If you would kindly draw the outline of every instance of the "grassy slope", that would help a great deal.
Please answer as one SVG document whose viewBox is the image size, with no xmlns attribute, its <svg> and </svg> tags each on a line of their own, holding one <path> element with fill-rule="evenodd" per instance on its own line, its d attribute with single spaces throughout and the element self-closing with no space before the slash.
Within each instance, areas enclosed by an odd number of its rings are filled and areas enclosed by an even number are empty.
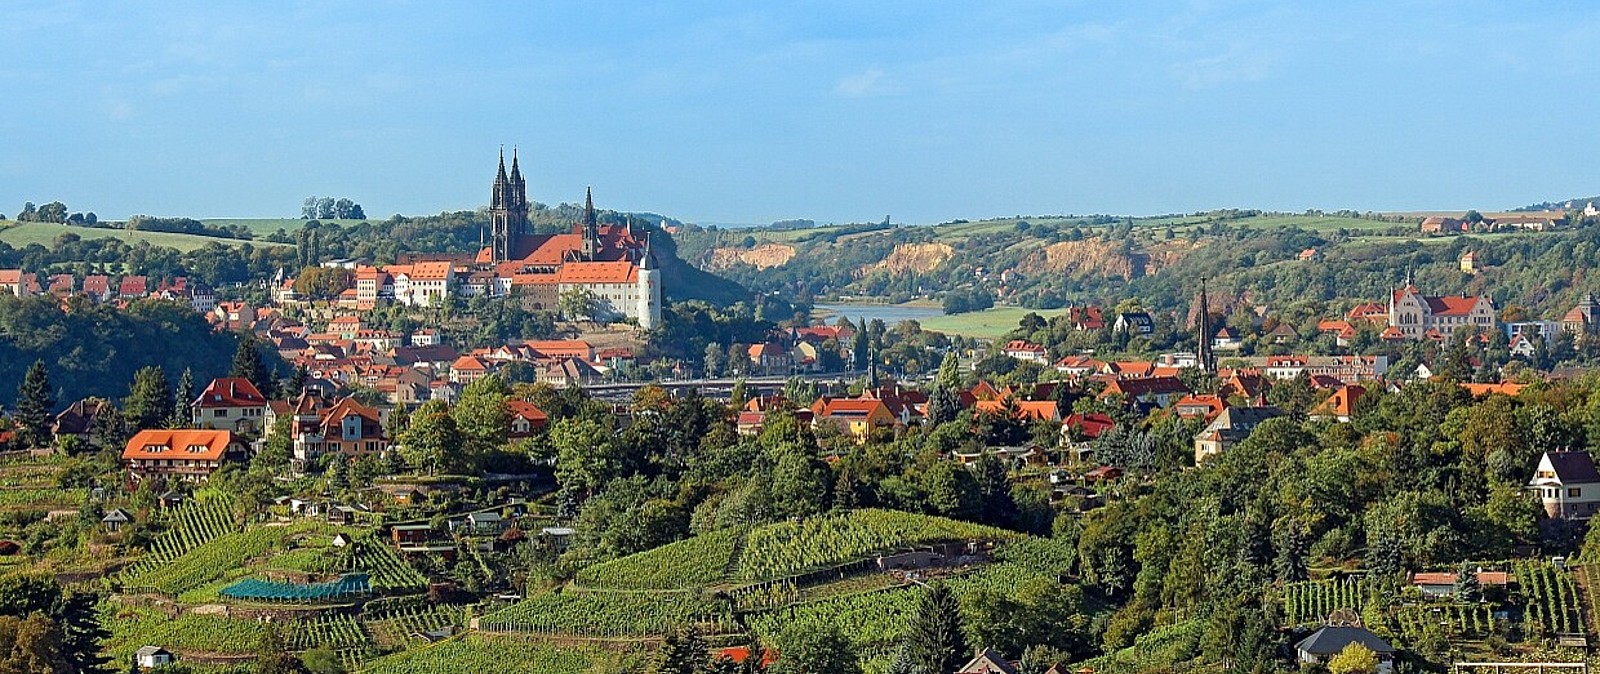
<svg viewBox="0 0 1600 674">
<path fill-rule="evenodd" d="M 36 243 L 46 247 L 52 246 L 57 236 L 65 232 L 70 232 L 86 239 L 117 238 L 129 243 L 145 241 L 155 246 L 171 247 L 184 251 L 199 249 L 210 243 L 220 243 L 224 245 L 234 245 L 246 242 L 234 239 L 162 232 L 129 232 L 124 230 L 68 226 L 50 223 L 21 223 L 4 221 L 0 223 L 0 240 L 16 248 L 20 248 Z M 274 244 L 258 240 L 249 242 L 257 246 L 281 246 L 286 244 Z"/>
<path fill-rule="evenodd" d="M 1022 317 L 1031 311 L 1047 318 L 1060 311 L 1041 310 L 1010 306 L 998 306 L 983 311 L 930 318 L 920 322 L 924 329 L 951 334 L 985 338 L 995 338 L 1015 328 Z"/>
</svg>

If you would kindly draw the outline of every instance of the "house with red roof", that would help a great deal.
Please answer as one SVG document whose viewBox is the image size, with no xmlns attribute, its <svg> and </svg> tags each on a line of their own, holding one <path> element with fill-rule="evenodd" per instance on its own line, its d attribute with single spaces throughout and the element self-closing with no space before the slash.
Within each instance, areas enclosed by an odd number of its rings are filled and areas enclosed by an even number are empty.
<svg viewBox="0 0 1600 674">
<path fill-rule="evenodd" d="M 118 296 L 125 299 L 129 299 L 146 297 L 149 293 L 148 286 L 148 277 L 140 275 L 130 275 L 122 278 L 119 284 Z"/>
<path fill-rule="evenodd" d="M 508 437 L 512 439 L 518 439 L 530 437 L 546 426 L 548 419 L 547 414 L 530 402 L 512 399 L 507 401 L 506 405 L 510 416 L 510 426 Z"/>
<path fill-rule="evenodd" d="M 872 399 L 840 399 L 820 398 L 811 407 L 814 425 L 830 423 L 854 437 L 857 442 L 864 442 L 871 433 L 880 429 L 889 429 L 895 426 L 896 420 L 882 400 Z"/>
<path fill-rule="evenodd" d="M 1098 397 L 1103 400 L 1119 395 L 1126 405 L 1136 402 L 1166 407 L 1176 399 L 1190 393 L 1190 388 L 1175 376 L 1160 376 L 1122 379 L 1117 379 L 1107 382 L 1106 387 Z"/>
<path fill-rule="evenodd" d="M 103 302 L 109 300 L 112 294 L 109 277 L 102 275 L 86 275 L 83 280 L 82 289 L 83 294 L 97 302 Z"/>
<path fill-rule="evenodd" d="M 302 464 L 324 454 L 339 453 L 349 457 L 381 452 L 388 447 L 379 410 L 362 404 L 351 397 L 345 397 L 330 405 L 322 395 L 312 389 L 301 393 L 290 413 L 293 438 L 293 454 L 295 461 Z"/>
<path fill-rule="evenodd" d="M 457 358 L 450 366 L 450 380 L 455 383 L 466 385 L 483 378 L 491 372 L 491 368 L 488 362 L 478 356 L 464 355 Z"/>
<path fill-rule="evenodd" d="M 8 292 L 17 297 L 24 297 L 28 295 L 28 286 L 24 280 L 22 270 L 18 269 L 0 269 L 0 291 Z"/>
<path fill-rule="evenodd" d="M 1012 340 L 1003 347 L 1002 352 L 1007 356 L 1019 360 L 1031 362 L 1047 362 L 1048 358 L 1047 350 L 1043 346 L 1023 340 Z"/>
<path fill-rule="evenodd" d="M 247 460 L 248 452 L 246 446 L 231 431 L 210 429 L 151 429 L 141 431 L 128 440 L 121 458 L 132 482 L 140 482 L 156 476 L 194 482 L 203 482 L 226 462 Z"/>
<path fill-rule="evenodd" d="M 1004 415 L 1008 414 L 1016 419 L 1029 422 L 1036 421 L 1044 421 L 1057 422 L 1061 420 L 1058 403 L 1053 400 L 1008 400 L 985 400 L 976 402 L 974 408 L 977 412 L 985 414 Z"/>
<path fill-rule="evenodd" d="M 1213 394 L 1192 394 L 1179 399 L 1173 406 L 1173 412 L 1182 419 L 1202 419 L 1208 422 L 1229 406 L 1221 396 Z"/>
<path fill-rule="evenodd" d="M 1310 417 L 1314 419 L 1329 419 L 1341 422 L 1348 423 L 1354 415 L 1354 407 L 1358 400 L 1366 393 L 1366 389 L 1359 385 L 1345 385 L 1335 388 L 1330 396 L 1310 412 Z"/>
<path fill-rule="evenodd" d="M 243 434 L 254 433 L 263 428 L 268 401 L 248 379 L 229 377 L 213 379 L 190 405 L 193 424 L 198 428 L 221 429 Z"/>
</svg>

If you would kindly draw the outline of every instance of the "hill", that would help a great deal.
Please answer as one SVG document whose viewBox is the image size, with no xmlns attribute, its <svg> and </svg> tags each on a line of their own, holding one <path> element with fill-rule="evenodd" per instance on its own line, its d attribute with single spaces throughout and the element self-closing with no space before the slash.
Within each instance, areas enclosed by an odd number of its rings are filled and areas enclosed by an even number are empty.
<svg viewBox="0 0 1600 674">
<path fill-rule="evenodd" d="M 197 250 L 213 243 L 232 246 L 248 243 L 260 247 L 291 247 L 293 244 L 280 244 L 257 240 L 249 240 L 176 233 L 139 231 L 35 222 L 0 221 L 0 241 L 18 249 L 37 244 L 47 248 L 52 247 L 60 235 L 69 233 L 84 239 L 104 239 L 113 238 L 131 244 L 143 241 L 153 246 L 173 248 L 185 252 Z"/>
</svg>

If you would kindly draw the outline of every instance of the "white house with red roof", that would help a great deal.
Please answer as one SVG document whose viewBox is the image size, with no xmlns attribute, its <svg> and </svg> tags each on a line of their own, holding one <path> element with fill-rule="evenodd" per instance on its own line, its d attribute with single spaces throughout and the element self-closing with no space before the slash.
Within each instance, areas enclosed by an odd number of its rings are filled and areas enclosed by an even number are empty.
<svg viewBox="0 0 1600 674">
<path fill-rule="evenodd" d="M 204 481 L 227 461 L 242 461 L 248 458 L 248 449 L 230 431 L 207 429 L 149 429 L 135 434 L 127 443 L 121 458 L 133 481 L 138 482 L 157 476 L 190 481 Z"/>
<path fill-rule="evenodd" d="M 1018 360 L 1043 363 L 1048 361 L 1048 355 L 1046 347 L 1023 340 L 1012 340 L 1003 347 L 1002 351 L 1005 355 Z"/>
<path fill-rule="evenodd" d="M 516 439 L 529 437 L 545 427 L 548 420 L 547 414 L 530 402 L 512 399 L 505 402 L 510 416 L 509 438 Z"/>
<path fill-rule="evenodd" d="M 9 292 L 15 296 L 20 297 L 27 296 L 27 286 L 24 281 L 21 269 L 0 269 L 0 291 Z"/>
<path fill-rule="evenodd" d="M 190 405 L 194 425 L 199 428 L 227 430 L 239 433 L 253 433 L 263 428 L 268 401 L 248 379 L 229 377 L 213 379 Z"/>
</svg>

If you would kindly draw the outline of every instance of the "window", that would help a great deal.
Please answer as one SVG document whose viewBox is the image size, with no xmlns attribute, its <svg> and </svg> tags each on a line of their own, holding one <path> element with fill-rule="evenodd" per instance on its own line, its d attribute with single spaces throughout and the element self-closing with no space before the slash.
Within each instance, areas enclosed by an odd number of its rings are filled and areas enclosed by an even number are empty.
<svg viewBox="0 0 1600 674">
<path fill-rule="evenodd" d="M 213 410 L 213 417 L 219 418 L 221 417 L 225 417 L 227 413 L 225 409 L 219 408 Z"/>
<path fill-rule="evenodd" d="M 1572 487 L 1567 489 L 1567 496 L 1570 498 L 1578 498 L 1581 494 L 1581 488 L 1576 487 Z"/>
</svg>

